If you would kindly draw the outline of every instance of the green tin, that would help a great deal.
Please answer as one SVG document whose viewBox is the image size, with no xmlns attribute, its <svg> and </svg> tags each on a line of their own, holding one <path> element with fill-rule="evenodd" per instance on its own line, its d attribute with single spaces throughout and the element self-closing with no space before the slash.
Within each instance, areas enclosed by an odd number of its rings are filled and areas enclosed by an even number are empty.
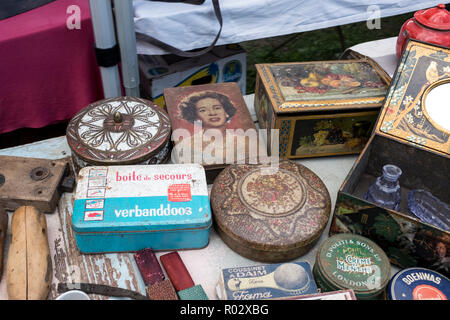
<svg viewBox="0 0 450 320">
<path fill-rule="evenodd" d="M 358 299 L 382 299 L 384 296 L 384 291 L 390 279 L 390 265 L 388 257 L 380 247 L 372 241 L 364 237 L 358 235 L 343 233 L 330 237 L 321 244 L 318 251 L 315 264 L 313 268 L 313 275 L 317 284 L 323 292 L 352 289 Z"/>
</svg>

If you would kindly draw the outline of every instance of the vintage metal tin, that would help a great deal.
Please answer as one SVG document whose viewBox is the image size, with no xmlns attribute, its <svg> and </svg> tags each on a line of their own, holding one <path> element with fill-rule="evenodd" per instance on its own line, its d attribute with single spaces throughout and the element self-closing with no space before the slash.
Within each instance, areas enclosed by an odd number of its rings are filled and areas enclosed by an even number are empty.
<svg viewBox="0 0 450 320">
<path fill-rule="evenodd" d="M 450 299 L 450 280 L 441 274 L 435 271 L 423 268 L 409 268 L 399 271 L 394 275 L 389 283 L 387 290 L 387 295 L 389 300 L 446 300 Z"/>
<path fill-rule="evenodd" d="M 304 254 L 314 245 L 322 233 L 328 221 L 330 213 L 330 197 L 328 191 L 323 183 L 317 175 L 305 167 L 292 161 L 280 161 L 278 168 L 274 171 L 264 165 L 231 165 L 224 169 L 215 180 L 211 192 L 211 202 L 216 230 L 222 239 L 229 247 L 243 256 L 256 261 L 273 262 L 279 262 L 291 260 Z"/>
<path fill-rule="evenodd" d="M 386 94 L 387 88 L 390 82 L 390 78 L 371 58 L 342 60 L 286 63 L 256 64 L 257 74 L 255 88 L 254 105 L 260 128 L 279 129 L 279 145 L 280 157 L 291 159 L 360 153 L 369 138 Z"/>
<path fill-rule="evenodd" d="M 258 163 L 258 151 L 257 147 L 259 143 L 258 134 L 254 123 L 238 85 L 234 82 L 177 87 L 164 89 L 164 94 L 167 110 L 172 126 L 172 138 L 174 145 L 171 158 L 174 163 L 199 163 L 203 165 L 206 171 L 208 183 L 213 183 L 214 179 L 227 164 L 242 163 Z"/>
<path fill-rule="evenodd" d="M 120 165 L 143 164 L 157 164 L 167 162 L 169 155 L 169 148 L 171 127 L 169 118 L 164 110 L 149 100 L 126 96 L 101 100 L 91 104 L 79 111 L 69 122 L 66 134 L 67 140 L 72 152 L 72 157 L 75 171 L 90 165 Z"/>
<path fill-rule="evenodd" d="M 450 96 L 450 49 L 413 40 L 409 40 L 405 47 L 402 57 L 392 81 L 372 136 L 338 191 L 334 214 L 330 228 L 330 234 L 345 232 L 356 233 L 369 238 L 381 246 L 390 258 L 392 263 L 402 268 L 421 267 L 435 270 L 449 277 L 450 269 L 448 262 L 450 255 L 450 232 L 427 222 L 414 215 L 408 205 L 408 193 L 414 190 L 425 190 L 445 204 L 450 204 L 449 182 L 450 176 L 450 121 L 448 103 Z M 381 172 L 384 164 L 394 164 L 403 170 L 400 179 L 402 198 L 399 210 L 386 209 L 364 199 L 364 194 L 370 185 Z"/>
<path fill-rule="evenodd" d="M 316 261 L 313 268 L 313 274 L 317 284 L 323 291 L 332 291 L 349 289 L 353 290 L 358 299 L 377 299 L 381 298 L 390 278 L 390 266 L 389 259 L 381 248 L 372 241 L 362 236 L 350 234 L 339 234 L 326 239 L 320 246 L 316 257 Z"/>
<path fill-rule="evenodd" d="M 90 166 L 80 170 L 76 192 L 72 220 L 72 225 L 78 248 L 83 253 L 94 253 L 136 251 L 146 248 L 154 250 L 166 250 L 200 248 L 205 247 L 208 243 L 211 224 L 211 213 L 204 169 L 199 164 L 189 164 L 179 165 L 168 164 L 147 166 L 143 165 L 127 166 Z"/>
</svg>

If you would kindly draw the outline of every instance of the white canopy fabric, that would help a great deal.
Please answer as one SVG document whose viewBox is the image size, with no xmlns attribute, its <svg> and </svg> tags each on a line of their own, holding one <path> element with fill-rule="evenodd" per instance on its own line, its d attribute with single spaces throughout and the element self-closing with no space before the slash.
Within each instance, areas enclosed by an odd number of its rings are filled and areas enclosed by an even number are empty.
<svg viewBox="0 0 450 320">
<path fill-rule="evenodd" d="M 220 0 L 220 5 L 223 18 L 223 27 L 221 35 L 216 45 L 221 45 L 314 30 L 363 21 L 369 20 L 369 24 L 373 27 L 377 26 L 373 19 L 401 14 L 435 6 L 443 1 L 427 0 L 283 0 Z M 209 46 L 215 37 L 219 29 L 219 24 L 214 14 L 213 7 L 211 0 L 207 0 L 201 5 L 194 5 L 182 3 L 169 3 L 144 0 L 133 0 L 135 31 L 148 35 L 184 51 Z M 164 54 L 168 52 L 141 41 L 137 42 L 137 50 L 139 54 Z"/>
</svg>

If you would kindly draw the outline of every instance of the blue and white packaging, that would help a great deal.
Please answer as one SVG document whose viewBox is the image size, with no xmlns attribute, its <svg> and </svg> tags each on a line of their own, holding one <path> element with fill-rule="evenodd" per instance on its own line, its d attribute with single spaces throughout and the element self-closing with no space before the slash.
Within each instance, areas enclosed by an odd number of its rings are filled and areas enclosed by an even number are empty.
<svg viewBox="0 0 450 320">
<path fill-rule="evenodd" d="M 387 291 L 389 300 L 448 300 L 450 297 L 450 280 L 441 274 L 435 271 L 423 268 L 407 268 L 396 273 L 392 278 L 388 286 Z"/>
<path fill-rule="evenodd" d="M 175 250 L 201 248 L 209 243 L 209 233 L 212 221 L 205 172 L 202 166 L 197 164 L 185 164 L 179 165 L 165 164 L 163 165 L 104 166 L 90 166 L 81 169 L 78 176 L 72 220 L 72 225 L 79 250 L 83 253 L 99 253 L 135 251 L 149 247 L 155 250 Z"/>
<path fill-rule="evenodd" d="M 216 288 L 218 298 L 222 300 L 264 300 L 285 298 L 318 293 L 317 287 L 311 272 L 310 265 L 306 262 L 290 262 L 288 263 L 260 265 L 228 268 L 221 271 L 219 282 Z"/>
</svg>

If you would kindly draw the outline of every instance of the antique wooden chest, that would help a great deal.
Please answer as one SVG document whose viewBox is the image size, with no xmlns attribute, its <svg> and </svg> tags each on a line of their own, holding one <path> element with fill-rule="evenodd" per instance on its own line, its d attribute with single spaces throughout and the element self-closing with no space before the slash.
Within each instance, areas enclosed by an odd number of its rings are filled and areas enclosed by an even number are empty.
<svg viewBox="0 0 450 320">
<path fill-rule="evenodd" d="M 425 221 L 413 213 L 410 201 L 412 191 L 422 190 L 440 200 L 444 209 L 450 202 L 449 182 L 450 178 L 450 161 L 449 157 L 450 145 L 449 135 L 450 129 L 449 103 L 450 99 L 450 49 L 410 40 L 407 45 L 391 84 L 373 135 L 347 176 L 338 193 L 330 233 L 350 232 L 363 235 L 373 240 L 384 249 L 392 263 L 403 268 L 419 266 L 435 270 L 448 276 L 450 265 L 450 232 Z M 364 195 L 369 187 L 382 172 L 382 167 L 387 164 L 392 164 L 403 170 L 400 179 L 401 201 L 399 210 L 387 209 L 365 199 Z M 432 209 L 433 203 L 422 203 L 422 209 Z"/>
<path fill-rule="evenodd" d="M 204 169 L 199 164 L 185 164 L 181 165 L 165 164 L 163 165 L 103 166 L 89 166 L 80 170 L 76 192 L 72 218 L 72 225 L 78 248 L 83 253 L 98 253 L 136 251 L 147 248 L 154 250 L 171 250 L 201 248 L 209 243 L 209 233 L 212 222 L 208 193 Z"/>
<path fill-rule="evenodd" d="M 166 162 L 170 154 L 170 139 L 171 125 L 167 114 L 161 107 L 148 100 L 126 96 L 101 100 L 91 104 L 79 111 L 70 121 L 67 128 L 66 137 L 72 152 L 72 158 L 75 171 L 78 172 L 81 168 L 91 165 L 110 165 L 157 164 Z"/>
<path fill-rule="evenodd" d="M 199 163 L 203 165 L 206 171 L 208 183 L 212 183 L 217 174 L 228 164 L 239 163 L 257 163 L 257 159 L 252 161 L 251 157 L 257 157 L 258 137 L 255 125 L 251 117 L 238 85 L 233 82 L 223 83 L 168 88 L 164 90 L 164 95 L 166 106 L 172 125 L 172 139 L 174 143 L 174 148 L 172 152 L 172 162 L 177 163 Z"/>
<path fill-rule="evenodd" d="M 317 175 L 305 167 L 292 161 L 285 160 L 279 162 L 279 168 L 275 171 L 264 165 L 231 165 L 225 168 L 215 179 L 211 192 L 211 204 L 215 229 L 223 240 L 229 247 L 243 256 L 256 261 L 273 262 L 281 262 L 291 260 L 304 254 L 312 247 L 319 238 L 328 222 L 331 209 L 329 193 L 324 184 Z"/>
<path fill-rule="evenodd" d="M 346 60 L 307 62 L 263 64 L 256 64 L 257 73 L 254 103 L 255 111 L 261 128 L 274 129 L 279 129 L 279 151 L 280 157 L 290 159 L 359 153 L 369 138 L 386 93 L 390 78 L 376 63 L 369 59 L 352 59 Z"/>
</svg>

